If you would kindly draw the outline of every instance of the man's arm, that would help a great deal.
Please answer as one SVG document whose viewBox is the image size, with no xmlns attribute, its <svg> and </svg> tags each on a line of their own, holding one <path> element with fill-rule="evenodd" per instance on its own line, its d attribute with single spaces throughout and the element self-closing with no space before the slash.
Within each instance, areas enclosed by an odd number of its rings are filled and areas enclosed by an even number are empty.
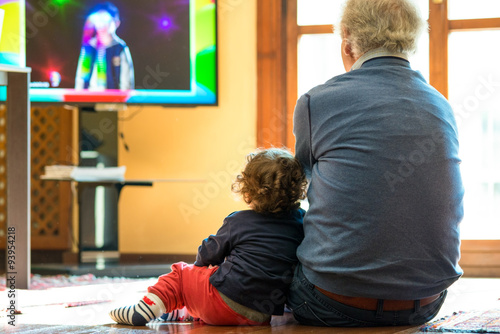
<svg viewBox="0 0 500 334">
<path fill-rule="evenodd" d="M 310 179 L 313 165 L 315 162 L 312 152 L 311 137 L 310 106 L 309 108 L 310 95 L 306 94 L 299 98 L 295 108 L 293 121 L 294 125 L 293 131 L 296 139 L 295 151 L 295 155 L 302 165 L 308 178 Z"/>
</svg>

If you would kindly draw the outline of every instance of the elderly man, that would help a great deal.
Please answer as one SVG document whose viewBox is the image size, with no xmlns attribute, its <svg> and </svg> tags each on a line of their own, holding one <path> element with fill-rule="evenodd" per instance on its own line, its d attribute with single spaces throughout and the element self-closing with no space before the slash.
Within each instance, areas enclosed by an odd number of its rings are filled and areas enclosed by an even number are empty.
<svg viewBox="0 0 500 334">
<path fill-rule="evenodd" d="M 294 131 L 296 138 L 296 155 L 303 165 L 310 180 L 308 195 L 310 206 L 304 220 L 305 237 L 297 252 L 299 260 L 288 297 L 288 304 L 297 320 L 304 324 L 323 326 L 376 326 L 421 324 L 436 316 L 445 299 L 447 288 L 461 276 L 462 271 L 458 264 L 460 239 L 458 226 L 463 216 L 463 189 L 459 167 L 457 129 L 452 110 L 446 99 L 426 82 L 421 74 L 411 69 L 406 55 L 415 51 L 417 36 L 427 26 L 410 0 L 347 0 L 341 17 L 342 58 L 347 73 L 335 77 L 311 90 L 297 101 L 294 117 Z"/>
</svg>

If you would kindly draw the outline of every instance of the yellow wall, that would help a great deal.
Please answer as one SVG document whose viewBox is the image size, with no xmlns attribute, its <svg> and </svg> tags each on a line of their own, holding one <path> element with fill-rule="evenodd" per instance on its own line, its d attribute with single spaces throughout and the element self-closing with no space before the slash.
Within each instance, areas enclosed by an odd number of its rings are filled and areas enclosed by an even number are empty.
<svg viewBox="0 0 500 334">
<path fill-rule="evenodd" d="M 126 187 L 122 192 L 119 204 L 119 249 L 121 253 L 164 254 L 195 254 L 201 241 L 209 235 L 215 233 L 226 215 L 233 211 L 246 208 L 244 203 L 236 200 L 230 189 L 232 179 L 241 169 L 246 154 L 256 148 L 256 0 L 220 0 L 218 21 L 219 63 L 219 106 L 190 108 L 132 107 L 120 113 L 119 129 L 124 133 L 124 141 L 129 147 L 128 153 L 124 148 L 123 142 L 119 142 L 119 165 L 127 166 L 126 179 L 204 179 L 204 182 L 156 182 L 153 187 Z"/>
</svg>

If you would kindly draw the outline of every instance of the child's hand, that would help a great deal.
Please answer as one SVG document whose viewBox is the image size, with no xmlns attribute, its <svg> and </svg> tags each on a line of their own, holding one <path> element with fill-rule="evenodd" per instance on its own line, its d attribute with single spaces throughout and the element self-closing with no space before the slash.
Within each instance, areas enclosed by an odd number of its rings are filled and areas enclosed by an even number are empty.
<svg viewBox="0 0 500 334">
<path fill-rule="evenodd" d="M 208 269 L 216 268 L 219 266 L 217 265 L 210 265 L 209 264 Z"/>
</svg>

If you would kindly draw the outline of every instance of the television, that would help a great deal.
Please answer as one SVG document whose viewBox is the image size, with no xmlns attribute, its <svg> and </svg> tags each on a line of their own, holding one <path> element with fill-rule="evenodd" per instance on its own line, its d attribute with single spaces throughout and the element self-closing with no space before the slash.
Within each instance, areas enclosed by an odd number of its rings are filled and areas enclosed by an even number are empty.
<svg viewBox="0 0 500 334">
<path fill-rule="evenodd" d="M 31 68 L 30 98 L 32 103 L 60 103 L 74 105 L 117 104 L 190 105 L 217 105 L 217 37 L 216 0 L 26 0 L 26 66 Z"/>
<path fill-rule="evenodd" d="M 25 42 L 24 40 L 25 16 L 24 0 L 0 0 L 0 65 L 5 65 L 17 67 L 25 67 Z M 0 95 L 0 100 L 5 100 L 6 88 L 1 86 Z"/>
</svg>

